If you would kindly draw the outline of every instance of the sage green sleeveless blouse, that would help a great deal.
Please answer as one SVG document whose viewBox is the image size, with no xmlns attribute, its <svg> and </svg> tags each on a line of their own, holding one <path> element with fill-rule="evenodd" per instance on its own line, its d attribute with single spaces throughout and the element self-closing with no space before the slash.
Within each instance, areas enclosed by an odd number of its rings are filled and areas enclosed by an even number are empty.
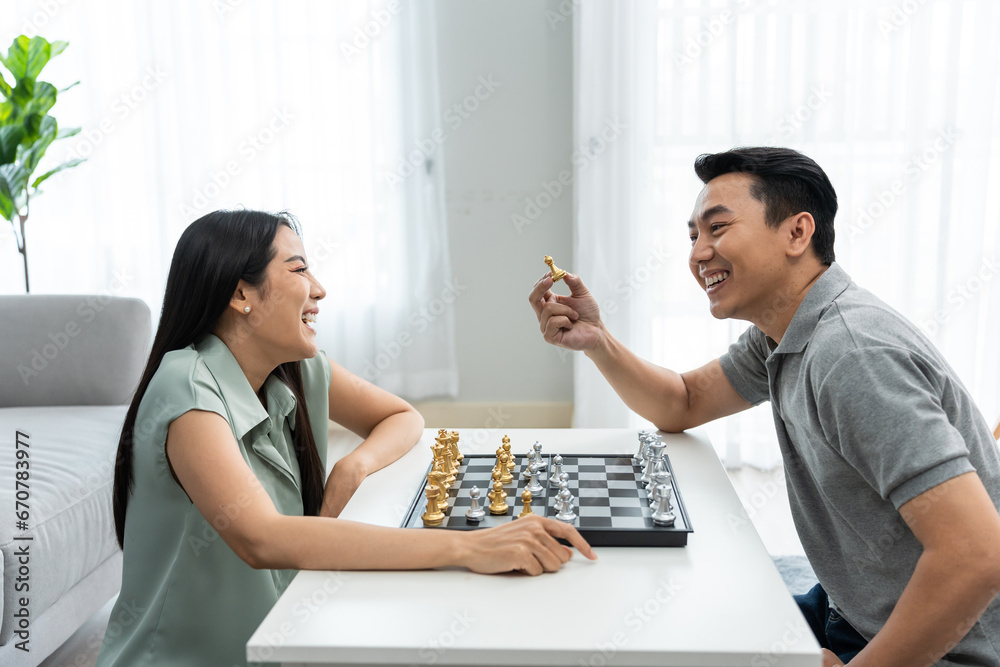
<svg viewBox="0 0 1000 667">
<path fill-rule="evenodd" d="M 241 506 L 238 497 L 217 517 L 204 517 L 173 478 L 165 455 L 167 428 L 173 420 L 192 409 L 216 412 L 228 421 L 243 458 L 280 513 L 291 515 L 303 514 L 299 469 L 293 446 L 296 401 L 290 389 L 272 375 L 264 384 L 268 408 L 262 405 L 230 350 L 220 339 L 211 334 L 197 344 L 166 354 L 140 403 L 134 430 L 134 489 L 127 508 L 122 589 L 111 615 L 97 667 L 192 666 L 230 667 L 246 665 L 246 642 L 296 574 L 295 570 L 254 570 L 235 554 L 219 535 Z M 327 453 L 328 403 L 331 368 L 323 352 L 301 363 L 305 397 L 314 438 L 324 467 Z"/>
</svg>

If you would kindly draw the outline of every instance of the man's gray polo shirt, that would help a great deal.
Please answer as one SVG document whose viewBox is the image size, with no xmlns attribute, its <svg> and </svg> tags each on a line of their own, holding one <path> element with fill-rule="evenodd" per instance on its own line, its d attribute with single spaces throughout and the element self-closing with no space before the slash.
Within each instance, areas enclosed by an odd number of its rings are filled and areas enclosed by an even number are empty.
<svg viewBox="0 0 1000 667">
<path fill-rule="evenodd" d="M 1000 455 L 990 429 L 960 380 L 931 342 L 911 323 L 867 291 L 855 286 L 836 262 L 821 275 L 804 298 L 778 345 L 752 325 L 719 361 L 733 388 L 752 405 L 771 400 L 793 516 L 802 545 L 823 587 L 844 618 L 869 641 L 885 623 L 912 574 L 923 549 L 897 511 L 900 506 L 944 481 L 975 469 L 996 506 L 1000 506 Z M 987 610 L 941 665 L 1000 665 L 1000 598 L 995 598 Z"/>
</svg>

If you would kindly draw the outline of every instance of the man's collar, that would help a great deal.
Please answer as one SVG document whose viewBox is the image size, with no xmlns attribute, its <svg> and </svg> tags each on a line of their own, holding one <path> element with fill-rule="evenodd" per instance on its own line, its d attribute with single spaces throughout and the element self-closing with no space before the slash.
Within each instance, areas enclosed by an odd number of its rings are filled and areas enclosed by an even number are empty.
<svg viewBox="0 0 1000 667">
<path fill-rule="evenodd" d="M 269 430 L 274 419 L 278 417 L 288 418 L 289 414 L 294 412 L 296 401 L 290 389 L 282 382 L 271 374 L 264 383 L 268 406 L 266 411 L 255 393 L 233 354 L 221 339 L 211 334 L 194 345 L 219 385 L 233 421 L 231 425 L 237 437 L 241 439 L 254 428 L 266 422 L 265 433 Z M 294 429 L 294 420 L 289 425 Z"/>
<path fill-rule="evenodd" d="M 774 353 L 778 354 L 802 352 L 811 338 L 821 315 L 828 305 L 851 284 L 851 277 L 834 261 L 815 282 L 799 305 Z M 768 338 L 770 346 L 772 341 Z"/>
</svg>

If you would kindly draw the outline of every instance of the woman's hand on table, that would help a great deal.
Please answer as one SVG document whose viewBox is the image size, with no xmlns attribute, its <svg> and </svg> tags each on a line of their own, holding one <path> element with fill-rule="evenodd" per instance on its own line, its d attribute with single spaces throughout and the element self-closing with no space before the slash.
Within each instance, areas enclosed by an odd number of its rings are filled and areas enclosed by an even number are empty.
<svg viewBox="0 0 1000 667">
<path fill-rule="evenodd" d="M 574 527 L 551 519 L 546 519 L 536 515 L 522 518 L 500 527 L 463 534 L 463 551 L 459 557 L 459 564 L 477 573 L 500 573 L 514 570 L 533 575 L 556 571 L 573 556 L 573 549 L 557 542 L 557 538 L 565 539 L 583 555 L 590 560 L 597 560 L 595 552 Z"/>
</svg>

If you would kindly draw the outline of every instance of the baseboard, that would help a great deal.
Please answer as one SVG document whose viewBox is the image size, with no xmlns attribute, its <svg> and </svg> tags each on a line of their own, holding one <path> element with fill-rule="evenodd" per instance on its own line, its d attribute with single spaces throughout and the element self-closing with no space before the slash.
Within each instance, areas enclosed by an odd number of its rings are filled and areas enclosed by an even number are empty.
<svg viewBox="0 0 1000 667">
<path fill-rule="evenodd" d="M 424 416 L 426 428 L 445 428 L 449 429 L 474 428 L 570 428 L 572 424 L 573 404 L 569 402 L 491 403 L 429 401 L 427 402 L 413 402 L 414 407 Z M 346 430 L 341 425 L 330 421 L 330 435 Z"/>
<path fill-rule="evenodd" d="M 572 418 L 573 404 L 569 402 L 476 403 L 468 402 L 442 402 L 415 402 L 414 407 L 423 415 L 427 428 L 446 428 L 451 429 L 472 428 L 570 428 Z"/>
</svg>

